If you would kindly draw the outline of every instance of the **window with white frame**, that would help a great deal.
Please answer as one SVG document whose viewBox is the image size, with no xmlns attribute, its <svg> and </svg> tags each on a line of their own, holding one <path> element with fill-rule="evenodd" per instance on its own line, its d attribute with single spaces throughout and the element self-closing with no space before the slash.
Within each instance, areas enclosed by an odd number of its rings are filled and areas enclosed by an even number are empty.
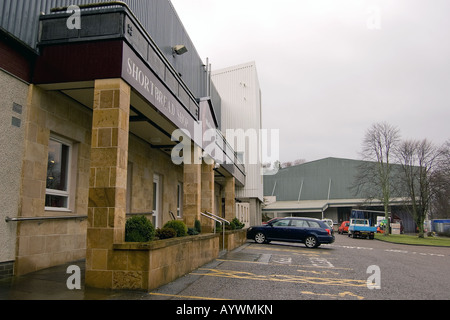
<svg viewBox="0 0 450 320">
<path fill-rule="evenodd" d="M 45 208 L 47 210 L 69 210 L 70 200 L 70 181 L 71 155 L 73 146 L 71 142 L 59 137 L 51 135 L 49 142 L 46 185 Z"/>
</svg>

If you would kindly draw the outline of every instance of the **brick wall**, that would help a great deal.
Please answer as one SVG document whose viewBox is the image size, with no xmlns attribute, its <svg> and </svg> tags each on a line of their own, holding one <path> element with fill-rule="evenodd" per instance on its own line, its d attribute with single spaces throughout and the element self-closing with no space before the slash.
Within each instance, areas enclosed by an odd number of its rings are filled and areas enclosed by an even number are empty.
<svg viewBox="0 0 450 320">
<path fill-rule="evenodd" d="M 0 279 L 3 279 L 11 277 L 14 275 L 14 261 L 9 261 L 7 262 L 0 262 Z"/>
</svg>

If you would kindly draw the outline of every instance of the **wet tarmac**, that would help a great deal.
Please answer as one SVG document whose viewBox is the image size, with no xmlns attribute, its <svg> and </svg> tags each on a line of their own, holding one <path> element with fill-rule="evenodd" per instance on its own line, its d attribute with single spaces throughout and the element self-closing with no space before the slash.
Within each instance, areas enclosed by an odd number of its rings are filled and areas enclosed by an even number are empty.
<svg viewBox="0 0 450 320">
<path fill-rule="evenodd" d="M 35 272 L 22 276 L 18 276 L 5 279 L 0 279 L 0 300 L 139 300 L 149 296 L 145 291 L 123 291 L 89 288 L 85 287 L 84 282 L 85 261 L 81 260 L 59 266 L 53 267 Z M 68 270 L 69 266 L 79 266 L 80 274 L 80 288 L 69 289 L 71 282 L 69 279 L 69 288 L 67 283 L 69 278 L 74 274 Z"/>
</svg>

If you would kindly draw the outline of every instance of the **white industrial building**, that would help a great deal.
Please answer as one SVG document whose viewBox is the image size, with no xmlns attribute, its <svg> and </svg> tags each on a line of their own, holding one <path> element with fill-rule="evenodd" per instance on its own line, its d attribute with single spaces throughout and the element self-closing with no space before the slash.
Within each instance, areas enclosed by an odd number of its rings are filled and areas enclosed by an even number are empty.
<svg viewBox="0 0 450 320">
<path fill-rule="evenodd" d="M 260 136 L 262 124 L 261 99 L 261 91 L 255 62 L 250 62 L 222 69 L 213 71 L 211 77 L 213 84 L 219 93 L 221 98 L 220 127 L 228 142 L 232 144 L 234 143 L 233 148 L 237 153 L 238 157 L 245 165 L 246 180 L 243 187 L 236 187 L 237 211 L 238 216 L 248 210 L 251 225 L 261 224 L 262 218 L 261 210 L 263 201 L 263 176 L 261 172 L 261 141 Z"/>
</svg>

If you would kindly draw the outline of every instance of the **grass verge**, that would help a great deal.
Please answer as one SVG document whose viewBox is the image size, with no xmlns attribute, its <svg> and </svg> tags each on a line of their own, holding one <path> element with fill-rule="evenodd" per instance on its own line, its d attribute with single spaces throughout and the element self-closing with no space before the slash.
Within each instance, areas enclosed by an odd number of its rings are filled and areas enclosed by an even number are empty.
<svg viewBox="0 0 450 320">
<path fill-rule="evenodd" d="M 440 237 L 432 237 L 418 238 L 418 236 L 412 235 L 390 235 L 386 236 L 383 234 L 376 234 L 375 239 L 383 241 L 401 244 L 419 245 L 440 246 L 446 246 L 450 247 L 450 238 Z"/>
</svg>

